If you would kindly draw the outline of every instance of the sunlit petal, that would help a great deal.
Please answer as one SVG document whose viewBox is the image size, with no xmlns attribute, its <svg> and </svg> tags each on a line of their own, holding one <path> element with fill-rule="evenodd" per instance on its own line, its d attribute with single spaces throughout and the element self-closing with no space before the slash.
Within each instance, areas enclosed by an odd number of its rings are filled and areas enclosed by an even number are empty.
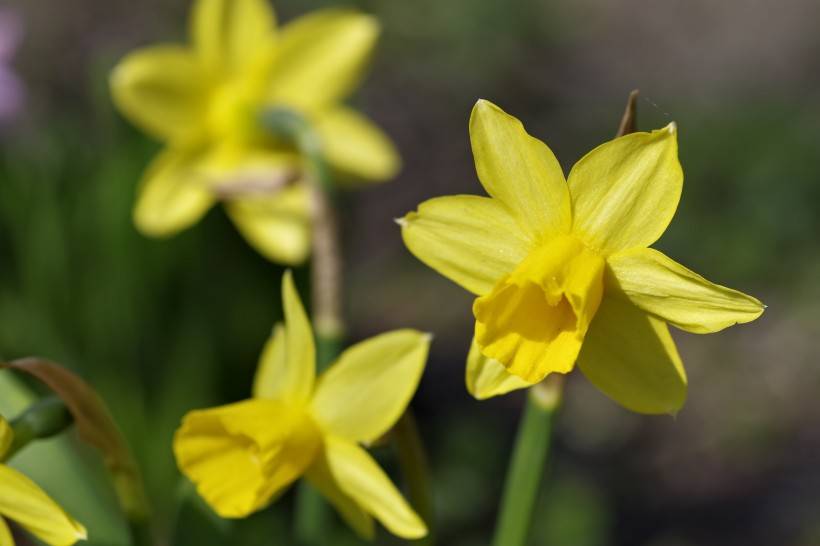
<svg viewBox="0 0 820 546">
<path fill-rule="evenodd" d="M 297 184 L 282 190 L 271 196 L 262 195 L 250 196 L 226 202 L 226 210 L 240 232 L 251 245 L 266 258 L 274 262 L 290 265 L 298 265 L 304 262 L 310 253 L 311 241 L 311 227 L 308 204 L 308 190 L 303 184 Z"/>
<path fill-rule="evenodd" d="M 265 398 L 276 399 L 282 394 L 284 381 L 281 380 L 288 375 L 288 367 L 287 350 L 285 336 L 285 325 L 277 322 L 263 349 L 254 379 L 253 394 L 254 398 Z"/>
<path fill-rule="evenodd" d="M 160 139 L 176 141 L 189 139 L 201 128 L 210 90 L 210 83 L 195 55 L 189 50 L 180 46 L 162 45 L 142 49 L 130 54 L 120 61 L 111 74 L 110 85 L 114 101 L 121 112 L 142 129 Z"/>
<path fill-rule="evenodd" d="M 755 298 L 732 289 L 712 283 L 694 272 L 677 263 L 660 252 L 652 249 L 636 249 L 611 256 L 607 261 L 612 272 L 614 284 L 637 306 L 679 328 L 695 333 L 712 333 L 736 324 L 749 322 L 759 317 L 764 309 L 763 304 Z"/>
<path fill-rule="evenodd" d="M 320 115 L 316 121 L 315 128 L 322 141 L 322 147 L 325 158 L 340 174 L 350 176 L 356 180 L 375 181 L 388 180 L 396 175 L 400 167 L 400 157 L 392 142 L 383 131 L 364 116 L 351 109 L 344 107 L 337 107 Z"/>
<path fill-rule="evenodd" d="M 387 476 L 367 452 L 359 446 L 347 441 L 330 437 L 325 441 L 325 455 L 330 473 L 342 491 L 378 520 L 392 533 L 402 538 L 411 539 L 421 538 L 427 534 L 427 529 L 424 523 L 408 504 Z"/>
<path fill-rule="evenodd" d="M 656 241 L 666 229 L 676 211 L 682 190 L 683 174 L 678 158 L 677 135 L 676 127 L 673 123 L 663 129 L 650 132 L 632 133 L 599 146 L 584 156 L 572 169 L 568 177 L 573 209 L 573 231 L 596 250 L 606 253 L 637 247 L 646 247 Z"/>
<path fill-rule="evenodd" d="M 484 356 L 473 339 L 468 356 L 466 371 L 466 383 L 468 391 L 477 399 L 481 400 L 500 395 L 516 390 L 529 387 L 533 384 L 510 372 L 499 362 Z"/>
<path fill-rule="evenodd" d="M 359 83 L 363 70 L 369 59 L 380 30 L 377 20 L 373 17 L 348 10 L 328 9 L 311 13 L 301 17 L 282 28 L 277 47 L 277 55 L 270 83 L 269 100 L 273 105 L 283 105 L 311 111 L 317 111 L 346 97 Z"/>
<path fill-rule="evenodd" d="M 295 286 L 291 272 L 287 271 L 283 277 L 282 286 L 282 298 L 285 315 L 285 325 L 276 325 L 273 334 L 266 344 L 261 357 L 254 385 L 254 396 L 285 401 L 293 405 L 301 404 L 307 401 L 313 391 L 315 372 L 315 347 L 311 327 Z"/>
<path fill-rule="evenodd" d="M 532 245 L 531 238 L 522 230 L 509 210 L 496 200 L 478 196 L 459 195 L 431 199 L 421 204 L 416 212 L 408 213 L 400 222 L 404 241 L 409 250 L 424 263 L 475 294 L 482 295 L 490 292 L 499 279 L 512 271 L 527 255 Z"/>
<path fill-rule="evenodd" d="M 0 464 L 0 515 L 14 521 L 44 542 L 52 546 L 69 546 L 88 537 L 85 528 L 67 514 L 37 485 L 21 473 L 5 465 Z"/>
<path fill-rule="evenodd" d="M 519 120 L 507 114 L 489 101 L 479 100 L 474 107 L 470 120 L 470 135 L 476 168 L 479 178 L 486 191 L 509 209 L 533 239 L 540 240 L 568 232 L 571 221 L 570 197 L 561 167 L 552 152 L 544 143 L 528 134 Z"/>
<path fill-rule="evenodd" d="M 375 528 L 373 518 L 339 487 L 331 473 L 323 453 L 307 471 L 305 476 L 310 483 L 319 490 L 326 499 L 334 506 L 341 516 L 358 535 L 367 540 L 372 540 L 375 535 Z"/>
<path fill-rule="evenodd" d="M 684 405 L 687 389 L 686 374 L 674 343 L 664 322 L 645 313 L 626 300 L 615 297 L 605 297 L 587 334 L 585 342 L 578 358 L 578 365 L 587 378 L 606 395 L 630 410 L 648 414 L 674 414 Z"/>
<path fill-rule="evenodd" d="M 344 351 L 337 361 L 320 377 L 312 403 L 312 410 L 315 418 L 329 433 L 352 441 L 371 442 L 389 430 L 405 410 L 417 388 L 427 359 L 431 336 L 415 330 L 405 329 L 385 333 L 363 341 Z"/>
<path fill-rule="evenodd" d="M 253 63 L 255 59 L 274 43 L 276 22 L 274 13 L 268 0 L 197 0 L 195 5 L 191 22 L 191 33 L 194 46 L 203 64 L 213 71 L 222 72 L 231 72 Z"/>
<path fill-rule="evenodd" d="M 134 222 L 138 229 L 146 235 L 158 237 L 170 236 L 197 222 L 214 203 L 214 198 L 200 169 L 201 153 L 197 151 L 188 151 L 168 149 L 160 154 L 149 166 L 139 187 L 137 201 L 134 211 Z"/>
</svg>

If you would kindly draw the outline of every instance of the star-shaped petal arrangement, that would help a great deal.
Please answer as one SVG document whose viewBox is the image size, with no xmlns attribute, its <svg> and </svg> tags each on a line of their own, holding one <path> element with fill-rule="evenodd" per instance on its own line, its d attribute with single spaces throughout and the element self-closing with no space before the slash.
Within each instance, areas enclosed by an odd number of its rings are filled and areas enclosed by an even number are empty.
<svg viewBox="0 0 820 546">
<path fill-rule="evenodd" d="M 379 182 L 394 177 L 400 166 L 399 156 L 388 137 L 363 115 L 340 103 L 358 86 L 381 29 L 375 17 L 349 10 L 330 9 L 313 12 L 277 29 L 275 15 L 266 0 L 196 0 L 192 13 L 189 45 L 166 44 L 149 47 L 127 55 L 112 71 L 110 83 L 115 106 L 133 123 L 166 145 L 144 174 L 134 212 L 135 225 L 147 236 L 167 237 L 196 223 L 217 201 L 223 201 L 230 217 L 248 242 L 263 255 L 276 263 L 297 264 L 305 260 L 310 250 L 310 198 L 302 179 L 303 159 L 291 145 L 266 132 L 260 121 L 263 112 L 280 109 L 295 112 L 309 122 L 318 136 L 323 156 L 342 180 Z"/>
<path fill-rule="evenodd" d="M 175 435 L 174 450 L 180 470 L 195 483 L 200 494 L 223 518 L 242 518 L 267 506 L 301 475 L 319 490 L 357 533 L 366 538 L 374 537 L 374 517 L 396 536 L 411 539 L 425 536 L 428 529 L 363 446 L 380 438 L 397 422 L 415 392 L 426 361 L 431 335 L 409 329 L 397 330 L 379 335 L 349 347 L 323 374 L 315 378 L 315 348 L 312 330 L 288 271 L 282 282 L 286 324 L 277 324 L 262 353 L 253 390 L 253 398 L 226 406 L 190 412 Z"/>
<path fill-rule="evenodd" d="M 484 99 L 474 106 L 470 122 L 470 136 L 478 177 L 490 197 L 463 195 L 433 198 L 399 220 L 405 245 L 421 261 L 478 296 L 474 302 L 475 334 L 468 358 L 466 378 L 469 391 L 480 400 L 539 383 L 550 373 L 568 373 L 577 365 L 593 384 L 621 405 L 640 413 L 675 413 L 685 402 L 687 387 L 686 373 L 666 324 L 694 333 L 709 333 L 759 318 L 765 306 L 746 294 L 712 283 L 649 246 L 659 239 L 673 218 L 682 192 L 683 174 L 677 151 L 677 128 L 673 122 L 659 131 L 631 133 L 598 146 L 573 165 L 567 181 L 555 156 L 545 144 L 527 133 L 520 121 Z"/>
</svg>

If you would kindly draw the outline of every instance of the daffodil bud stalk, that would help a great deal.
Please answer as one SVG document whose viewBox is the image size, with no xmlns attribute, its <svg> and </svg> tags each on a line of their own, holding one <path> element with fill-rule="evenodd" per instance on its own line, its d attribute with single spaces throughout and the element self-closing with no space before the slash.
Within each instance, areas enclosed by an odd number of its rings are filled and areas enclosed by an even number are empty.
<svg viewBox="0 0 820 546">
<path fill-rule="evenodd" d="M 338 225 L 334 206 L 335 188 L 322 152 L 321 141 L 307 120 L 294 111 L 280 108 L 266 111 L 262 117 L 262 123 L 272 136 L 286 141 L 295 146 L 303 158 L 305 177 L 311 189 L 312 219 L 312 257 L 312 314 L 316 332 L 318 357 L 317 363 L 320 370 L 327 366 L 340 352 L 344 329 L 341 308 L 341 290 L 342 264 L 338 233 Z"/>
<path fill-rule="evenodd" d="M 54 396 L 49 396 L 33 404 L 10 423 L 13 433 L 13 440 L 7 451 L 3 455 L 0 462 L 8 460 L 16 453 L 33 441 L 53 437 L 63 432 L 73 424 L 73 418 L 62 401 Z"/>
</svg>

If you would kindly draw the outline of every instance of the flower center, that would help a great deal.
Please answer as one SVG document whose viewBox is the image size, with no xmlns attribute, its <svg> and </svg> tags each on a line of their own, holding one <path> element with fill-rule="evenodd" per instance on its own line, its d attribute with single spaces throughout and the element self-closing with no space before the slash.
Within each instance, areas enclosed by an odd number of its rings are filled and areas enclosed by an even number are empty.
<svg viewBox="0 0 820 546">
<path fill-rule="evenodd" d="M 216 140 L 241 137 L 252 133 L 255 126 L 255 119 L 258 94 L 249 82 L 240 80 L 233 82 L 226 82 L 216 88 L 212 93 L 206 122 L 211 137 Z"/>
<path fill-rule="evenodd" d="M 599 306 L 603 291 L 604 259 L 571 236 L 561 236 L 533 250 L 514 271 L 500 280 L 490 293 L 476 299 L 473 308 L 476 324 L 475 332 L 476 340 L 484 355 L 499 361 L 511 372 L 534 384 L 552 372 L 566 373 L 572 369 L 589 325 Z"/>
</svg>

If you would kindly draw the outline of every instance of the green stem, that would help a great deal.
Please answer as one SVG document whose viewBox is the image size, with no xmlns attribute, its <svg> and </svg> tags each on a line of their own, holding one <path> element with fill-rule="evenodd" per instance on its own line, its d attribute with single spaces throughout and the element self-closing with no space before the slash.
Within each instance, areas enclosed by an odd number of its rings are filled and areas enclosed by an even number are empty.
<svg viewBox="0 0 820 546">
<path fill-rule="evenodd" d="M 494 546 L 526 546 L 530 531 L 532 517 L 549 451 L 553 416 L 560 402 L 563 376 L 554 373 L 543 382 L 529 389 L 523 417 L 519 429 L 513 454 L 507 475 L 493 543 Z"/>
<path fill-rule="evenodd" d="M 14 433 L 12 442 L 8 450 L 0 458 L 0 462 L 6 461 L 23 448 L 34 440 L 50 438 L 63 432 L 73 424 L 73 418 L 63 402 L 55 396 L 48 396 L 30 406 L 10 423 Z"/>
</svg>

